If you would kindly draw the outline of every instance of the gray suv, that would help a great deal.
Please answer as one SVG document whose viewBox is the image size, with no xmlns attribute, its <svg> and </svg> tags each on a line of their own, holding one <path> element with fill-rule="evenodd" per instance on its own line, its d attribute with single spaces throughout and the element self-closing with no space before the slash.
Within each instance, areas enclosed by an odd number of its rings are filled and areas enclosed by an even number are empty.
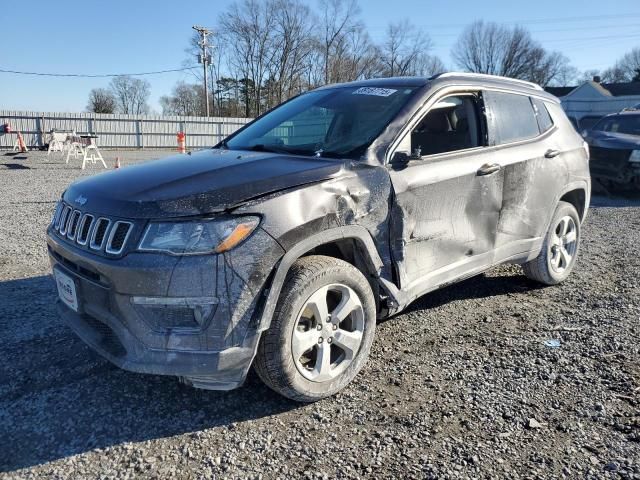
<svg viewBox="0 0 640 480">
<path fill-rule="evenodd" d="M 397 314 L 422 295 L 504 263 L 522 264 L 526 276 L 549 286 L 563 281 L 574 267 L 590 195 L 588 148 L 570 124 L 557 99 L 531 83 L 491 76 L 447 73 L 428 78 L 391 78 L 328 86 L 295 97 L 245 126 L 211 149 L 116 170 L 76 182 L 65 191 L 48 230 L 48 249 L 59 294 L 58 309 L 63 319 L 91 347 L 121 368 L 138 372 L 173 375 L 198 388 L 226 390 L 241 386 L 252 364 L 262 380 L 275 391 L 299 401 L 314 401 L 333 394 L 347 385 L 365 364 L 374 338 L 377 319 Z"/>
</svg>

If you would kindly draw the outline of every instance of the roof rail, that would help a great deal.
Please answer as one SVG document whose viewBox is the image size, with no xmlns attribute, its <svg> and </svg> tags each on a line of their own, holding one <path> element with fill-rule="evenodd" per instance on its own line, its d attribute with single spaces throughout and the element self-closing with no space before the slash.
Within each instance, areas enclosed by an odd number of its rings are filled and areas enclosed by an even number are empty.
<svg viewBox="0 0 640 480">
<path fill-rule="evenodd" d="M 512 83 L 516 83 L 524 86 L 538 90 L 543 91 L 542 87 L 532 82 L 527 81 L 508 77 L 494 75 L 473 73 L 463 72 L 445 72 L 433 76 L 431 79 L 451 77 L 462 76 L 462 77 L 477 78 L 491 80 L 498 80 L 507 81 Z"/>
</svg>

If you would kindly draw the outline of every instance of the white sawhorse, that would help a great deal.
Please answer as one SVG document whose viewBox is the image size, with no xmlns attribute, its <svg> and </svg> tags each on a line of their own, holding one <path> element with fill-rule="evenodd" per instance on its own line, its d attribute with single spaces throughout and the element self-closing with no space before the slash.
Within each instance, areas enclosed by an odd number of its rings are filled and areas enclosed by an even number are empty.
<svg viewBox="0 0 640 480">
<path fill-rule="evenodd" d="M 69 164 L 69 159 L 72 155 L 75 158 L 82 157 L 83 162 L 81 167 L 84 171 L 88 160 L 95 165 L 98 159 L 106 170 L 108 168 L 97 146 L 94 142 L 95 136 L 89 135 L 82 135 L 79 137 L 69 137 L 63 146 L 63 156 L 66 150 L 66 159 L 65 163 Z"/>
<path fill-rule="evenodd" d="M 106 170 L 108 168 L 97 146 L 93 143 L 85 146 L 84 147 L 82 168 L 84 171 L 87 160 L 89 160 L 94 164 L 96 164 L 96 160 L 100 160 Z"/>
<path fill-rule="evenodd" d="M 64 148 L 64 142 L 58 139 L 53 138 L 50 142 L 49 141 L 47 156 L 49 156 L 51 152 L 63 152 Z"/>
<path fill-rule="evenodd" d="M 75 158 L 84 157 L 84 152 L 82 144 L 79 142 L 69 141 L 65 143 L 64 148 L 66 151 L 66 159 L 65 163 L 67 164 L 69 163 L 69 159 L 72 155 Z M 84 164 L 84 160 L 83 163 Z"/>
</svg>

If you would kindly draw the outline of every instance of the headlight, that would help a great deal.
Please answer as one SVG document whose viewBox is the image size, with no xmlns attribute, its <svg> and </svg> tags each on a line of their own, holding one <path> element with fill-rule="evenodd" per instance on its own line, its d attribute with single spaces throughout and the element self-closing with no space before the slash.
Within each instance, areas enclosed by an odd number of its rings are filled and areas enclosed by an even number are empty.
<svg viewBox="0 0 640 480">
<path fill-rule="evenodd" d="M 630 162 L 640 162 L 640 150 L 633 150 L 629 159 Z"/>
<path fill-rule="evenodd" d="M 151 222 L 146 229 L 139 247 L 140 251 L 149 251 L 166 252 L 171 254 L 182 255 L 216 253 L 221 253 L 232 249 L 248 237 L 259 224 L 259 218 L 251 216 L 233 218 L 206 220 L 174 221 L 170 222 Z"/>
</svg>

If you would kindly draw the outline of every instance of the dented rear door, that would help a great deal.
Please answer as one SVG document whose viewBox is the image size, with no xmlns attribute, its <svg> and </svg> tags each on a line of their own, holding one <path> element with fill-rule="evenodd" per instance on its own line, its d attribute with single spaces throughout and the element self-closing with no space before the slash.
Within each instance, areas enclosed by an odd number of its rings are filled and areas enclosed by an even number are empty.
<svg viewBox="0 0 640 480">
<path fill-rule="evenodd" d="M 497 262 L 527 254 L 545 233 L 546 226 L 554 210 L 557 197 L 563 186 L 568 183 L 568 172 L 563 160 L 565 147 L 560 143 L 555 126 L 542 127 L 536 113 L 537 108 L 530 96 L 508 92 L 487 91 L 484 95 L 487 111 L 490 142 L 494 145 L 494 161 L 500 164 L 504 172 L 503 201 L 497 228 L 496 247 Z M 535 100 L 540 109 L 546 108 L 541 101 Z"/>
</svg>

